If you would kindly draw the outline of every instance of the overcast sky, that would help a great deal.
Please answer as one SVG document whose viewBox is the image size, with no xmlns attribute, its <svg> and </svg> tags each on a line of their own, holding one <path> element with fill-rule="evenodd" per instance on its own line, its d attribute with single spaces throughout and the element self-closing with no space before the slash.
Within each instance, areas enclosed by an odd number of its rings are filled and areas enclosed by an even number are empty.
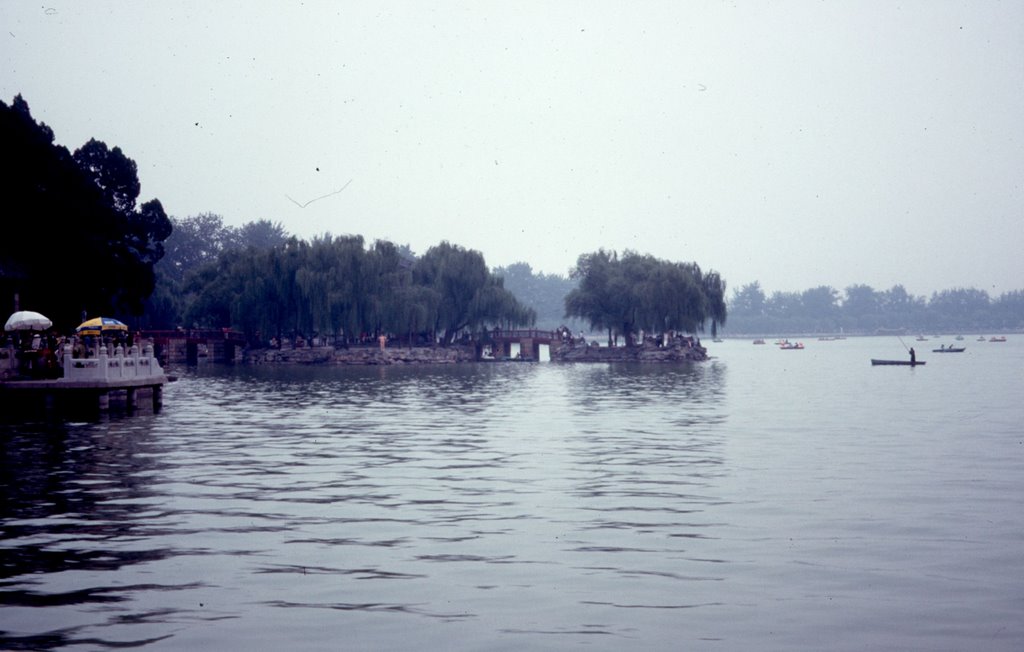
<svg viewBox="0 0 1024 652">
<path fill-rule="evenodd" d="M 913 294 L 973 285 L 995 295 L 1024 286 L 1024 2 L 1014 1 L 448 2 L 82 2 L 6 0 L 0 4 L 0 100 L 22 94 L 36 118 L 53 128 L 57 142 L 73 150 L 93 137 L 120 148 L 138 164 L 143 200 L 158 198 L 174 218 L 215 212 L 230 226 L 267 218 L 301 237 L 350 234 L 408 244 L 419 254 L 443 240 L 481 251 L 491 267 L 525 260 L 537 271 L 566 274 L 581 254 L 601 248 L 638 251 L 719 271 L 733 290 L 756 279 L 767 292 L 865 283 L 882 291 L 900 282 Z"/>
</svg>

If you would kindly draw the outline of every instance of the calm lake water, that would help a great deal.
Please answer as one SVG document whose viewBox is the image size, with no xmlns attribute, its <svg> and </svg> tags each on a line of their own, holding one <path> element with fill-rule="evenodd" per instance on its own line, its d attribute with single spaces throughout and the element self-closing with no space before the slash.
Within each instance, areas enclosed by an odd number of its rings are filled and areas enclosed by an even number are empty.
<svg viewBox="0 0 1024 652">
<path fill-rule="evenodd" d="M 687 366 L 622 366 L 518 363 L 394 368 L 266 368 L 207 366 L 186 370 L 166 389 L 164 411 L 81 422 L 0 423 L 2 487 L 0 491 L 0 649 L 305 650 L 1022 650 L 1024 637 L 1024 335 L 999 344 L 969 338 L 965 354 L 931 354 L 951 337 L 913 343 L 927 367 L 871 367 L 870 357 L 907 358 L 896 338 L 807 341 L 804 351 L 784 351 L 738 339 L 710 345 L 713 361 Z"/>
</svg>

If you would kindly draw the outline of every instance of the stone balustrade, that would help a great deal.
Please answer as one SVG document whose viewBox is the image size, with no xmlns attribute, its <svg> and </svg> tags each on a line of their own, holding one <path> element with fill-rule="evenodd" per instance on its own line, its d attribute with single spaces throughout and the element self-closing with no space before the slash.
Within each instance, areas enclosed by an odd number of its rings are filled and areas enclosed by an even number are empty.
<svg viewBox="0 0 1024 652">
<path fill-rule="evenodd" d="M 70 343 L 64 345 L 63 354 L 63 381 L 68 382 L 94 381 L 116 383 L 123 380 L 142 380 L 151 379 L 158 380 L 164 376 L 164 371 L 155 357 L 152 345 L 147 344 L 144 348 L 134 345 L 125 350 L 124 346 L 118 345 L 114 348 L 113 355 L 109 355 L 107 345 L 101 345 L 98 350 L 98 355 L 91 357 L 73 357 L 72 347 Z"/>
</svg>

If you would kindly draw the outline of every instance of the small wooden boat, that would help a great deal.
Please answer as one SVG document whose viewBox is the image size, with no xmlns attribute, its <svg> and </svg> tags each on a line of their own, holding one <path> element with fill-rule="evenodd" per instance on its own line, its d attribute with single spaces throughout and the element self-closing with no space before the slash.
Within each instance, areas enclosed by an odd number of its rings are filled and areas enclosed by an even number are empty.
<svg viewBox="0 0 1024 652">
<path fill-rule="evenodd" d="M 891 360 L 871 359 L 871 364 L 874 366 L 923 366 L 927 362 L 918 360 L 912 362 L 909 360 Z"/>
<path fill-rule="evenodd" d="M 964 352 L 966 347 L 955 347 L 951 346 L 932 350 L 933 353 L 959 353 Z"/>
</svg>

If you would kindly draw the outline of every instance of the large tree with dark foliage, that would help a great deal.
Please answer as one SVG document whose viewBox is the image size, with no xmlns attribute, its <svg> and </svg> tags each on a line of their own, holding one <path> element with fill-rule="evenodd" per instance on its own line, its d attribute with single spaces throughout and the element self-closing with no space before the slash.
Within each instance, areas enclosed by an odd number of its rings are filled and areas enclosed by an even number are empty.
<svg viewBox="0 0 1024 652">
<path fill-rule="evenodd" d="M 512 293 L 504 288 L 503 280 L 490 272 L 481 253 L 442 241 L 427 251 L 413 266 L 413 277 L 418 284 L 432 291 L 437 300 L 434 316 L 434 328 L 445 344 L 451 343 L 462 330 L 484 327 L 489 324 L 510 327 L 533 324 L 537 320 L 535 311 L 521 304 Z"/>
<path fill-rule="evenodd" d="M 681 263 L 667 261 L 629 251 L 620 256 L 615 251 L 602 251 L 581 255 L 571 276 L 580 284 L 565 297 L 565 315 L 587 320 L 593 330 L 607 330 L 610 346 L 620 335 L 628 345 L 633 344 L 641 330 L 652 333 L 671 331 L 701 332 L 710 321 L 712 335 L 717 334 L 718 327 L 726 323 L 725 282 L 716 271 L 705 272 L 695 263 Z"/>
<path fill-rule="evenodd" d="M 8 105 L 0 101 L 0 142 L 4 142 L 5 173 L 0 178 L 0 194 L 4 203 L 4 233 L 0 241 L 0 293 L 11 309 L 17 296 L 20 308 L 41 311 L 52 319 L 56 327 L 65 331 L 76 325 L 83 315 L 111 314 L 125 317 L 139 314 L 154 285 L 153 266 L 163 254 L 162 243 L 173 229 L 158 199 L 136 205 L 140 188 L 135 163 L 116 147 L 112 149 L 94 139 L 73 153 L 54 143 L 54 133 L 47 125 L 35 122 L 24 99 L 19 95 Z"/>
<path fill-rule="evenodd" d="M 386 332 L 411 343 L 415 341 L 451 343 L 459 336 L 496 326 L 509 327 L 534 323 L 535 312 L 519 303 L 502 285 L 502 279 L 489 272 L 481 253 L 443 242 L 416 260 L 408 258 L 408 249 L 380 240 L 367 247 L 361 236 L 332 236 L 328 234 L 308 242 L 294 237 L 277 247 L 228 248 L 187 275 L 182 294 L 188 299 L 187 323 L 202 327 L 230 326 L 241 330 L 251 339 L 265 340 L 298 335 L 326 335 L 348 344 Z"/>
</svg>

